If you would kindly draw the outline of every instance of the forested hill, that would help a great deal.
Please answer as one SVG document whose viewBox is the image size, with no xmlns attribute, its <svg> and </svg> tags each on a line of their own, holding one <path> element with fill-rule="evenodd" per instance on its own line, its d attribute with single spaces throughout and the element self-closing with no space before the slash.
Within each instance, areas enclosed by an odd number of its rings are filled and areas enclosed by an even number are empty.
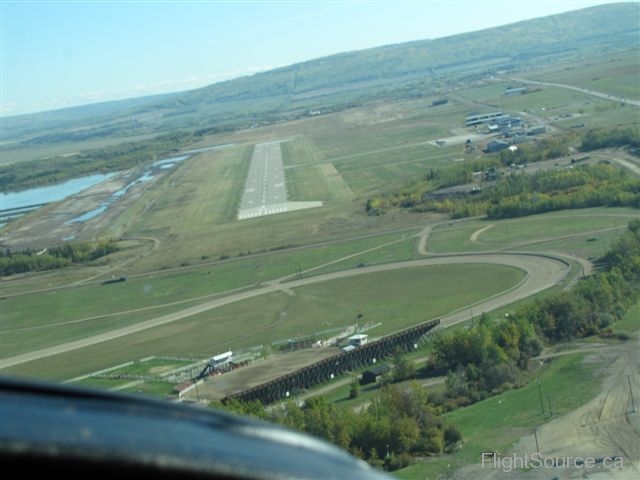
<svg viewBox="0 0 640 480">
<path fill-rule="evenodd" d="M 296 95 L 312 92 L 322 93 L 326 89 L 385 79 L 396 81 L 414 75 L 428 75 L 457 70 L 471 69 L 475 66 L 492 66 L 510 67 L 541 59 L 548 61 L 550 56 L 578 55 L 582 52 L 600 53 L 613 49 L 627 49 L 638 42 L 638 22 L 639 5 L 635 3 L 623 3 L 596 7 L 568 13 L 531 20 L 485 30 L 431 40 L 424 40 L 345 53 L 317 59 L 188 92 L 178 100 L 186 103 L 197 102 L 226 101 L 233 99 L 285 94 Z"/>
<path fill-rule="evenodd" d="M 181 93 L 80 107 L 45 113 L 3 118 L 3 140 L 16 148 L 22 144 L 45 143 L 165 132 L 179 128 L 202 132 L 236 128 L 297 117 L 310 109 L 336 110 L 380 95 L 401 97 L 419 92 L 424 95 L 434 94 L 441 88 L 444 73 L 449 78 L 499 70 L 520 69 L 528 66 L 591 57 L 601 54 L 637 48 L 639 43 L 637 32 L 640 6 L 636 1 L 599 6 L 460 35 L 428 40 L 423 40 L 333 55 Z"/>
</svg>

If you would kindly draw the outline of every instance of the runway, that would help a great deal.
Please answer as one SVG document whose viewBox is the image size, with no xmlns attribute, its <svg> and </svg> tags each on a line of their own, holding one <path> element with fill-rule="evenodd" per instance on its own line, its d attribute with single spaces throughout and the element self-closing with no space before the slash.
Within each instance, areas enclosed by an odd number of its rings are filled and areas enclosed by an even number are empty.
<svg viewBox="0 0 640 480">
<path fill-rule="evenodd" d="M 238 219 L 240 220 L 281 213 L 302 209 L 322 206 L 322 202 L 317 201 L 305 202 L 288 202 L 281 151 L 280 142 L 271 142 L 269 143 L 256 144 L 253 154 L 238 215 Z"/>
</svg>

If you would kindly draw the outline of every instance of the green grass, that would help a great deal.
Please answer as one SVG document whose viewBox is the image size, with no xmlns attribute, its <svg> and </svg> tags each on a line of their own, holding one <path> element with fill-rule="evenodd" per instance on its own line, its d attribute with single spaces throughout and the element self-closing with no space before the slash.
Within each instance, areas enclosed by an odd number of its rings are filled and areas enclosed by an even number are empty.
<svg viewBox="0 0 640 480">
<path fill-rule="evenodd" d="M 459 409 L 446 415 L 447 421 L 457 427 L 463 435 L 463 446 L 454 456 L 446 456 L 429 461 L 419 463 L 393 473 L 399 478 L 412 479 L 437 478 L 465 465 L 480 463 L 482 452 L 491 451 L 506 453 L 512 444 L 524 436 L 532 434 L 533 429 L 549 421 L 549 415 L 541 413 L 537 380 L 535 379 L 521 389 L 511 390 L 468 407 Z M 593 374 L 593 366 L 583 362 L 585 354 L 577 354 L 559 358 L 548 364 L 540 371 L 541 387 L 544 401 L 551 399 L 554 416 L 566 414 L 592 399 L 600 389 L 601 380 Z"/>
<path fill-rule="evenodd" d="M 190 365 L 194 362 L 169 359 L 154 358 L 153 359 L 142 361 L 137 361 L 130 365 L 114 370 L 109 371 L 109 375 L 129 375 L 152 376 L 156 376 L 166 372 Z"/>
<path fill-rule="evenodd" d="M 510 288 L 522 279 L 523 271 L 509 267 L 470 264 L 466 265 L 434 266 L 375 273 L 314 284 L 294 289 L 294 296 L 279 292 L 264 295 L 229 305 L 162 326 L 52 357 L 7 368 L 7 373 L 45 378 L 65 379 L 96 371 L 120 363 L 154 355 L 187 355 L 191 357 L 206 357 L 221 351 L 234 350 L 316 333 L 325 330 L 353 325 L 356 315 L 362 314 L 365 321 L 383 324 L 369 333 L 375 336 L 382 336 L 464 307 L 499 292 Z"/>
<path fill-rule="evenodd" d="M 423 176 L 429 169 L 446 167 L 456 158 L 460 156 L 459 150 L 450 148 L 435 152 L 429 151 L 436 147 L 425 146 L 413 146 L 394 152 L 384 152 L 364 158 L 352 158 L 343 161 L 335 162 L 336 168 L 341 174 L 352 190 L 361 195 L 366 195 L 391 189 L 391 183 L 401 185 L 407 179 Z M 402 160 L 393 161 L 398 158 Z"/>
<path fill-rule="evenodd" d="M 131 382 L 131 379 L 110 378 L 104 377 L 88 377 L 81 380 L 74 382 L 69 385 L 73 386 L 84 387 L 105 390 L 111 390 L 125 385 Z"/>
<path fill-rule="evenodd" d="M 323 161 L 320 153 L 311 139 L 306 136 L 298 136 L 293 140 L 281 143 L 281 148 L 287 186 L 287 196 L 289 201 L 306 201 L 341 202 L 353 200 L 353 193 L 340 174 L 331 163 Z"/>
<path fill-rule="evenodd" d="M 375 397 L 380 393 L 380 385 L 377 383 L 373 383 L 359 386 L 359 395 L 354 399 L 348 399 L 351 389 L 350 382 L 345 385 L 342 385 L 323 396 L 330 402 L 336 403 L 339 407 L 350 408 L 358 408 L 366 405 Z M 361 374 L 353 378 L 360 380 Z"/>
<path fill-rule="evenodd" d="M 152 382 L 144 382 L 122 390 L 121 391 L 125 393 L 137 394 L 139 395 L 166 398 L 172 396 L 173 389 L 175 385 L 171 383 L 154 381 Z"/>
<path fill-rule="evenodd" d="M 330 244 L 302 250 L 285 251 L 257 257 L 243 258 L 218 263 L 130 277 L 125 283 L 106 285 L 95 283 L 62 289 L 4 298 L 0 323 L 3 334 L 0 340 L 2 356 L 6 357 L 55 344 L 82 338 L 145 320 L 190 306 L 226 291 L 282 277 L 295 275 L 297 266 L 305 274 L 326 273 L 326 269 L 315 271 L 309 270 L 327 263 L 392 242 L 402 241 L 403 247 L 388 246 L 365 255 L 370 263 L 406 260 L 411 257 L 412 244 L 403 233 L 392 233 Z M 363 257 L 358 256 L 328 270 L 351 268 Z"/>
<path fill-rule="evenodd" d="M 552 251 L 566 253 L 579 257 L 594 260 L 600 257 L 608 251 L 614 241 L 620 237 L 623 229 L 613 227 L 609 230 L 592 233 L 588 232 L 583 234 L 573 234 L 568 237 L 557 240 L 544 241 L 526 246 L 527 250 L 534 251 Z"/>
<path fill-rule="evenodd" d="M 637 334 L 640 329 L 640 302 L 637 303 L 628 310 L 623 318 L 614 324 L 613 324 L 611 328 L 615 332 L 625 333 L 629 335 L 633 335 Z"/>
<path fill-rule="evenodd" d="M 321 154 L 315 144 L 311 141 L 309 137 L 305 135 L 300 135 L 291 140 L 281 143 L 281 149 L 283 164 L 287 172 L 292 166 L 307 165 L 311 165 L 323 163 L 323 159 Z"/>
<path fill-rule="evenodd" d="M 50 325 L 28 329 L 16 329 L 3 331 L 1 342 L 3 359 L 24 353 L 89 337 L 116 329 L 124 327 L 179 310 L 189 305 L 184 303 L 180 308 L 176 305 L 172 308 L 158 308 L 141 313 L 127 314 L 115 314 L 92 320 L 83 320 L 75 323 L 63 324 L 54 323 Z"/>
<path fill-rule="evenodd" d="M 367 250 L 360 250 L 357 254 L 319 268 L 310 270 L 309 274 L 316 275 L 334 272 L 352 268 L 362 264 L 367 265 L 376 265 L 400 261 L 411 260 L 420 257 L 417 253 L 416 248 L 416 238 L 410 234 L 416 232 L 410 232 L 399 236 L 397 235 L 389 236 L 390 240 L 385 243 L 381 243 Z"/>
<path fill-rule="evenodd" d="M 343 202 L 353 200 L 353 193 L 342 177 L 330 163 L 314 165 L 304 165 L 286 170 L 287 184 L 287 197 L 288 201 L 306 201 Z"/>
<path fill-rule="evenodd" d="M 516 244 L 521 243 L 528 244 L 539 239 L 547 239 L 567 235 L 578 234 L 589 231 L 617 229 L 621 232 L 625 230 L 629 221 L 634 218 L 638 218 L 640 211 L 629 210 L 618 217 L 618 212 L 588 209 L 587 211 L 577 210 L 551 213 L 539 218 L 529 217 L 521 219 L 515 219 L 496 224 L 478 236 L 478 242 L 485 245 L 494 246 L 503 246 L 507 244 Z"/>
<path fill-rule="evenodd" d="M 544 72 L 535 76 L 535 78 L 543 81 L 568 84 L 596 91 L 633 99 L 640 99 L 640 93 L 637 87 L 637 82 L 640 66 L 637 49 L 596 58 L 591 61 L 563 67 L 561 70 Z"/>
<path fill-rule="evenodd" d="M 540 244 L 536 249 L 549 250 L 560 250 L 566 253 L 577 253 L 575 249 L 580 248 L 590 255 L 605 253 L 602 249 L 608 245 L 612 239 L 626 230 L 628 223 L 631 219 L 640 217 L 640 211 L 633 209 L 606 209 L 598 208 L 556 212 L 506 220 L 485 220 L 443 225 L 434 229 L 429 239 L 429 250 L 440 253 L 490 250 L 523 247 L 531 248 L 533 244 Z M 583 248 L 585 242 L 592 238 L 605 240 Z M 470 239 L 474 233 L 477 233 L 475 243 Z"/>
</svg>

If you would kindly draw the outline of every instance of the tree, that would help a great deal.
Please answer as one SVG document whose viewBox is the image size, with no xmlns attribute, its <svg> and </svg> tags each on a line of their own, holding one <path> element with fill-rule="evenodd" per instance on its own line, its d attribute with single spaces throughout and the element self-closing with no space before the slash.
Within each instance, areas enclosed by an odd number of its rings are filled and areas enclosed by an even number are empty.
<svg viewBox="0 0 640 480">
<path fill-rule="evenodd" d="M 360 388 L 359 382 L 357 378 L 354 378 L 350 384 L 350 388 L 349 399 L 353 399 L 357 398 L 359 394 Z"/>
<path fill-rule="evenodd" d="M 415 365 L 406 358 L 406 356 L 403 351 L 399 349 L 395 351 L 393 359 L 394 369 L 393 377 L 395 381 L 400 381 L 415 377 Z"/>
</svg>

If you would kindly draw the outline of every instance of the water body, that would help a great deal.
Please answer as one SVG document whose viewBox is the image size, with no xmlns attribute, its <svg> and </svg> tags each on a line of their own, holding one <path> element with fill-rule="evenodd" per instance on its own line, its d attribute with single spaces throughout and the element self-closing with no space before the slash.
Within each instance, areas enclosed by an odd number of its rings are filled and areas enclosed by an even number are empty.
<svg viewBox="0 0 640 480">
<path fill-rule="evenodd" d="M 62 200 L 100 183 L 118 174 L 118 172 L 107 174 L 96 174 L 72 179 L 59 184 L 29 189 L 18 192 L 0 193 L 0 227 L 4 226 L 6 221 L 17 218 L 38 208 L 49 203 Z M 113 202 L 125 195 L 130 188 L 137 184 L 151 180 L 159 170 L 165 170 L 173 168 L 176 164 L 188 158 L 197 153 L 230 147 L 235 144 L 223 144 L 187 151 L 183 155 L 159 160 L 150 165 L 141 176 L 115 193 L 104 202 L 99 207 L 71 220 L 66 223 L 76 223 L 88 221 L 106 211 Z"/>
<path fill-rule="evenodd" d="M 72 179 L 59 184 L 34 188 L 17 192 L 0 193 L 0 210 L 27 209 L 33 206 L 41 206 L 45 204 L 61 200 L 69 196 L 80 192 L 106 180 L 115 174 L 98 174 Z"/>
</svg>

